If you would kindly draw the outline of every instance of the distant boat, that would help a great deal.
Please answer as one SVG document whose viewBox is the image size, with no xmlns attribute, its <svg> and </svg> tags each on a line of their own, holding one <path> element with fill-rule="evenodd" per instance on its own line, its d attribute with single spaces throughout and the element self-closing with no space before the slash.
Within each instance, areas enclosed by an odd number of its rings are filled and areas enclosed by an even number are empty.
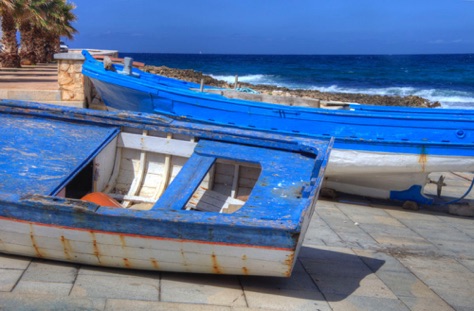
<svg viewBox="0 0 474 311">
<path fill-rule="evenodd" d="M 428 175 L 433 172 L 457 171 L 462 172 L 474 172 L 474 110 L 447 110 L 423 108 L 385 107 L 352 104 L 333 109 L 314 108 L 274 104 L 268 101 L 278 102 L 284 100 L 283 96 L 259 95 L 240 93 L 233 90 L 218 89 L 143 72 L 134 68 L 129 70 L 131 74 L 122 74 L 124 66 L 116 64 L 112 71 L 104 69 L 102 63 L 97 61 L 84 51 L 85 61 L 82 73 L 91 79 L 109 110 L 128 110 L 159 114 L 179 119 L 185 119 L 237 128 L 252 129 L 270 133 L 283 133 L 299 137 L 311 137 L 319 139 L 326 137 L 335 137 L 335 144 L 326 174 L 324 187 L 342 192 L 370 197 L 413 202 L 420 204 L 432 204 L 434 199 L 423 195 L 423 188 L 428 182 Z"/>
<path fill-rule="evenodd" d="M 130 112 L 106 112 L 1 100 L 0 105 L 0 176 L 4 182 L 0 183 L 0 252 L 49 259 L 118 268 L 204 273 L 279 276 L 290 276 L 315 206 L 331 146 L 332 140 L 297 139 L 281 135 L 183 122 L 159 116 Z"/>
</svg>

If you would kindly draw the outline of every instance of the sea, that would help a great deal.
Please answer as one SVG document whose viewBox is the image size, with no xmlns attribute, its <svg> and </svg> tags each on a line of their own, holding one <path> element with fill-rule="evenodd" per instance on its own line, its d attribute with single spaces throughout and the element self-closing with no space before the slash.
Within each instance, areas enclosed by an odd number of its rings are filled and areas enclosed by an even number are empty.
<svg viewBox="0 0 474 311">
<path fill-rule="evenodd" d="M 412 55 L 238 55 L 208 54 L 171 54 L 149 53 L 120 53 L 120 57 L 130 56 L 136 61 L 144 62 L 148 65 L 185 69 L 192 69 L 222 80 L 233 83 L 237 74 L 239 81 L 255 84 L 263 84 L 298 89 L 317 90 L 322 92 L 355 93 L 404 96 L 413 95 L 422 97 L 432 102 L 440 102 L 443 108 L 455 108 L 474 109 L 474 54 Z"/>
</svg>

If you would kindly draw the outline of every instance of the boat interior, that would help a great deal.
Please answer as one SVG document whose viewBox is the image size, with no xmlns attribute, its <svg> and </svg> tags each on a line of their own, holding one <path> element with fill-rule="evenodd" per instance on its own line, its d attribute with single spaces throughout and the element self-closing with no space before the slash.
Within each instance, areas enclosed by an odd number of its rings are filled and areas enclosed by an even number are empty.
<svg viewBox="0 0 474 311">
<path fill-rule="evenodd" d="M 132 129 L 122 131 L 99 152 L 96 157 L 81 170 L 58 194 L 67 198 L 82 199 L 106 206 L 144 210 L 150 210 L 190 159 L 197 144 L 193 137 L 188 136 Z M 199 185 L 190 198 L 184 205 L 183 209 L 224 213 L 232 213 L 241 208 L 247 200 L 261 173 L 261 165 L 223 159 L 218 159 L 205 170 L 199 170 L 200 174 L 192 173 L 192 177 L 199 181 Z M 186 194 L 177 192 L 177 196 Z"/>
</svg>

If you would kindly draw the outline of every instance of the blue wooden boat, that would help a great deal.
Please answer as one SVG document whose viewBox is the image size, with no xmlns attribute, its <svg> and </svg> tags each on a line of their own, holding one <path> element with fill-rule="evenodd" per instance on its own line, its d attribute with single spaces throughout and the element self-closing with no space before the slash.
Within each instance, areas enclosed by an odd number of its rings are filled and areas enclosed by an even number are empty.
<svg viewBox="0 0 474 311">
<path fill-rule="evenodd" d="M 109 267 L 205 273 L 278 276 L 289 277 L 315 207 L 332 140 L 296 139 L 282 135 L 185 122 L 160 116 L 131 112 L 105 112 L 3 100 L 0 104 L 0 176 L 4 182 L 0 183 L 0 252 Z"/>
<path fill-rule="evenodd" d="M 415 202 L 419 204 L 432 204 L 434 200 L 423 195 L 423 188 L 429 181 L 428 175 L 433 172 L 457 171 L 462 172 L 474 172 L 474 113 L 469 110 L 442 110 L 432 109 L 384 108 L 365 105 L 348 105 L 335 109 L 327 109 L 282 105 L 238 98 L 238 92 L 205 87 L 201 90 L 197 84 L 145 73 L 135 68 L 131 69 L 118 64 L 111 70 L 104 69 L 102 63 L 93 59 L 87 52 L 83 52 L 85 59 L 83 74 L 91 79 L 109 110 L 128 110 L 159 114 L 179 119 L 187 119 L 209 124 L 216 124 L 238 128 L 252 129 L 270 133 L 283 133 L 299 137 L 310 137 L 314 138 L 335 137 L 335 144 L 325 177 L 324 187 L 346 193 L 386 199 Z M 243 93 L 240 97 L 255 98 Z"/>
</svg>

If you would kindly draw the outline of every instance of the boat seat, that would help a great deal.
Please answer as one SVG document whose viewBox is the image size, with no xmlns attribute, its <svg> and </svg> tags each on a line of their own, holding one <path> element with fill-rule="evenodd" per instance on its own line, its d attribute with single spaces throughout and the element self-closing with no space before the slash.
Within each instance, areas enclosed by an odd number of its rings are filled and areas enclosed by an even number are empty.
<svg viewBox="0 0 474 311">
<path fill-rule="evenodd" d="M 186 205 L 186 210 L 194 210 L 214 212 L 227 213 L 231 213 L 237 210 L 245 204 L 245 202 L 241 200 L 229 197 L 229 196 L 207 189 L 203 187 L 199 187 Z"/>
</svg>

